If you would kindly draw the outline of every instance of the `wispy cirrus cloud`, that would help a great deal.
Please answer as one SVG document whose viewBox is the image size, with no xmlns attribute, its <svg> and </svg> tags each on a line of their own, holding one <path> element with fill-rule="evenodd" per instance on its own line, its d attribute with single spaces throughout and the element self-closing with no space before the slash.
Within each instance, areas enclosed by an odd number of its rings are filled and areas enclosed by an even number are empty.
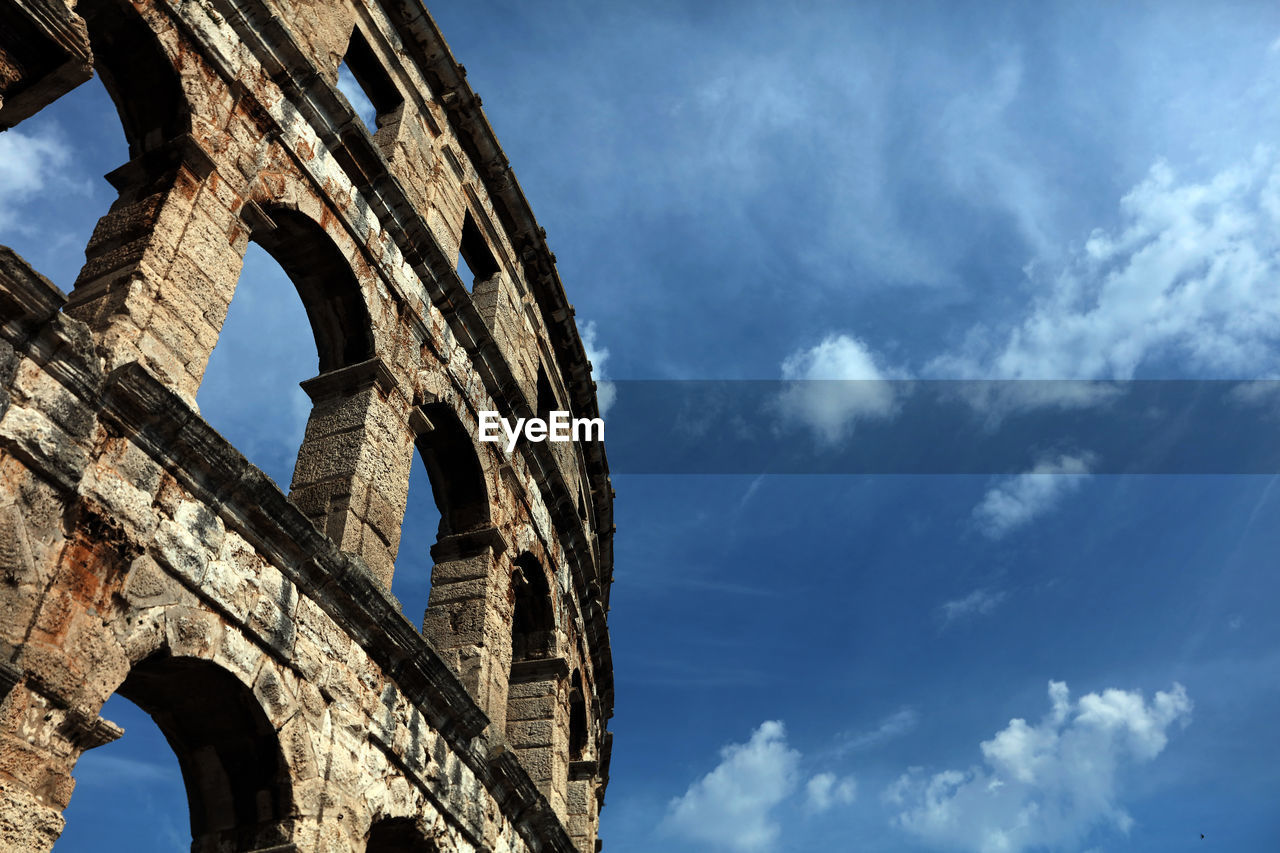
<svg viewBox="0 0 1280 853">
<path fill-rule="evenodd" d="M 869 730 L 846 732 L 839 736 L 834 751 L 837 757 L 875 747 L 903 736 L 911 732 L 920 724 L 920 712 L 913 708 L 903 708 L 885 717 L 875 728 Z"/>
</svg>

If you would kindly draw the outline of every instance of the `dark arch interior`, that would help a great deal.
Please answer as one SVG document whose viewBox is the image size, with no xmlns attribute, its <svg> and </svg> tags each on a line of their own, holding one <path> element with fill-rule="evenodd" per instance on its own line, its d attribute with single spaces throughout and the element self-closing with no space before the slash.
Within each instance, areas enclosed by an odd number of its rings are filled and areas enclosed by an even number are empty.
<svg viewBox="0 0 1280 853">
<path fill-rule="evenodd" d="M 128 141 L 131 159 L 152 150 L 189 129 L 189 116 L 176 70 L 157 42 L 154 34 L 129 4 L 112 0 L 81 0 L 75 9 L 86 21 L 94 57 L 94 66 L 116 106 Z"/>
<path fill-rule="evenodd" d="M 417 446 L 429 475 L 433 498 L 441 516 L 439 536 L 463 533 L 487 526 L 490 520 L 489 505 L 484 473 L 470 435 L 451 408 L 442 402 L 422 407 L 423 413 L 431 423 L 432 429 L 418 437 Z"/>
<path fill-rule="evenodd" d="M 550 412 L 557 409 L 557 402 L 551 385 L 544 367 L 540 363 L 538 371 L 536 386 L 536 415 L 540 418 L 546 420 L 550 418 Z"/>
<path fill-rule="evenodd" d="M 267 213 L 276 228 L 257 228 L 252 236 L 281 266 L 295 286 L 303 302 L 314 334 L 319 360 L 319 371 L 324 372 L 373 358 L 374 350 L 371 320 L 357 280 L 351 270 L 350 262 L 319 225 L 304 214 L 284 208 L 272 208 Z"/>
<path fill-rule="evenodd" d="M 584 757 L 588 741 L 588 731 L 585 700 L 582 680 L 580 671 L 575 669 L 572 675 L 570 696 L 569 735 L 570 760 L 577 761 Z"/>
<path fill-rule="evenodd" d="M 512 624 L 512 663 L 549 657 L 554 652 L 553 645 L 555 623 L 551 596 L 545 575 L 540 564 L 530 555 L 526 554 L 518 558 L 512 580 L 514 598 Z"/>
<path fill-rule="evenodd" d="M 370 831 L 366 847 L 367 853 L 437 853 L 437 847 L 425 838 L 415 822 L 407 817 L 381 820 L 374 824 Z"/>
<path fill-rule="evenodd" d="M 187 793 L 192 835 L 197 842 L 214 834 L 236 846 L 273 840 L 272 834 L 289 813 L 291 797 L 289 777 L 275 730 L 248 687 L 216 664 L 198 659 L 157 656 L 136 665 L 117 692 L 151 716 L 177 756 Z"/>
</svg>

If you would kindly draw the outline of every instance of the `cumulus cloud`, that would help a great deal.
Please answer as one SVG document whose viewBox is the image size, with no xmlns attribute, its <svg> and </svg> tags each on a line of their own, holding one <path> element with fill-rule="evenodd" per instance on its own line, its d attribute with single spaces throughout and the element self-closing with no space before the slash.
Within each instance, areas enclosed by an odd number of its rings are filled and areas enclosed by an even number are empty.
<svg viewBox="0 0 1280 853">
<path fill-rule="evenodd" d="M 849 437 L 858 419 L 878 419 L 891 416 L 897 411 L 899 390 L 890 379 L 906 377 L 904 373 L 884 367 L 862 340 L 845 334 L 829 335 L 813 347 L 796 351 L 781 363 L 782 378 L 790 383 L 781 394 L 779 401 L 784 418 L 808 426 L 822 443 L 835 444 Z"/>
<path fill-rule="evenodd" d="M 1169 692 L 1158 692 L 1149 704 L 1140 692 L 1111 689 L 1085 695 L 1073 704 L 1065 683 L 1049 682 L 1050 712 L 1035 726 L 1019 718 L 980 745 L 985 765 L 964 771 L 949 770 L 928 776 L 917 767 L 901 777 L 885 793 L 885 800 L 896 809 L 893 823 L 933 847 L 983 853 L 1017 853 L 1028 850 L 1081 845 L 1092 832 L 1108 827 L 1126 834 L 1134 822 L 1120 803 L 1123 772 L 1152 760 L 1165 748 L 1172 724 L 1188 725 L 1193 704 L 1182 685 L 1175 683 Z"/>
<path fill-rule="evenodd" d="M 992 591 L 984 589 L 979 589 L 962 598 L 945 602 L 939 608 L 943 628 L 980 616 L 990 615 L 1006 599 L 1006 593 L 1002 591 Z"/>
<path fill-rule="evenodd" d="M 1146 376 L 1258 379 L 1280 375 L 1280 151 L 1260 146 L 1251 157 L 1200 181 L 1181 179 L 1165 161 L 1154 163 L 1146 177 L 1121 199 L 1117 226 L 1095 229 L 1079 247 L 1065 252 L 1030 234 L 1035 216 L 1024 216 L 1024 231 L 1039 254 L 1024 270 L 1036 297 L 1011 324 L 972 326 L 959 345 L 930 359 L 918 374 L 932 378 L 966 380 L 1078 380 L 1041 382 L 958 383 L 956 389 L 974 408 L 997 416 L 1028 409 L 1092 407 L 1114 399 L 1121 389 L 1111 383 Z M 856 337 L 838 334 L 784 361 L 784 378 L 890 378 L 874 354 Z M 824 440 L 843 439 L 858 416 L 882 416 L 894 410 L 893 392 L 887 387 L 849 395 L 809 393 L 800 409 Z M 959 172 L 976 181 L 981 169 Z"/>
<path fill-rule="evenodd" d="M 1064 454 L 1055 459 L 1045 459 L 1028 472 L 1004 479 L 989 490 L 973 512 L 973 517 L 980 530 L 991 539 L 998 539 L 1052 509 L 1066 495 L 1076 490 L 1087 476 L 1093 460 L 1089 454 L 1072 456 Z"/>
<path fill-rule="evenodd" d="M 850 805 L 856 798 L 856 781 L 851 777 L 839 777 L 829 772 L 822 772 L 810 778 L 805 787 L 805 809 L 812 814 L 824 812 L 836 805 Z"/>
<path fill-rule="evenodd" d="M 1120 201 L 1121 224 L 1112 230 L 1096 229 L 1057 274 L 1040 281 L 1033 265 L 1030 274 L 1043 293 L 1021 320 L 1005 331 L 975 328 L 961 351 L 940 356 L 929 365 L 929 374 L 962 378 L 1053 379 L 1129 379 L 1140 373 L 1244 377 L 1274 373 L 1279 363 L 1276 346 L 1280 339 L 1280 157 L 1273 149 L 1259 148 L 1252 158 L 1201 182 L 1182 180 L 1162 161 Z"/>
<path fill-rule="evenodd" d="M 692 784 L 684 794 L 669 803 L 663 827 L 667 832 L 716 848 L 737 851 L 762 851 L 771 849 L 781 830 L 773 810 L 795 791 L 798 784 L 800 753 L 788 746 L 782 721 L 766 721 L 759 726 L 745 744 L 729 744 L 720 751 L 720 765 Z"/>
<path fill-rule="evenodd" d="M 598 406 L 601 417 L 605 417 L 616 399 L 617 388 L 612 382 L 604 381 L 605 373 L 605 366 L 610 354 L 609 348 L 600 346 L 597 339 L 597 329 L 594 321 L 589 321 L 582 330 L 582 341 L 588 359 L 592 365 L 592 374 L 597 384 L 596 390 Z"/>
</svg>

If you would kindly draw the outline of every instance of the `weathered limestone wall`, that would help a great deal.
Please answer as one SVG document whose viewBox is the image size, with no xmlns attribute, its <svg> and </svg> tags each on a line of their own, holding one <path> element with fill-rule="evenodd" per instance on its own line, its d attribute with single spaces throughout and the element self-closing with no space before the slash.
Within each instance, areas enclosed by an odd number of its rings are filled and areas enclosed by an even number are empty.
<svg viewBox="0 0 1280 853">
<path fill-rule="evenodd" d="M 526 417 L 550 399 L 576 416 L 595 417 L 594 382 L 550 253 L 478 104 L 430 17 L 411 0 L 323 4 L 234 0 L 0 0 L 0 97 L 0 127 L 16 124 L 84 80 L 90 65 L 109 86 L 130 144 L 131 160 L 108 176 L 120 196 L 98 223 L 75 286 L 65 295 L 9 251 L 0 252 L 0 848 L 47 851 L 58 837 L 78 755 L 121 734 L 99 711 L 116 691 L 149 712 L 179 749 L 196 851 L 420 849 L 505 851 L 594 850 L 607 777 L 613 693 L 606 615 L 612 571 L 612 492 L 602 446 L 522 444 L 513 451 L 475 441 L 479 410 Z M 270 252 L 294 281 L 314 329 L 319 375 L 303 384 L 314 405 L 288 496 L 205 424 L 193 402 L 252 240 Z M 429 600 L 421 636 L 389 595 L 414 452 L 424 457 L 442 514 Z M 376 128 L 366 128 L 334 86 L 344 58 L 380 110 Z M 478 275 L 473 284 L 456 275 L 459 250 Z"/>
</svg>

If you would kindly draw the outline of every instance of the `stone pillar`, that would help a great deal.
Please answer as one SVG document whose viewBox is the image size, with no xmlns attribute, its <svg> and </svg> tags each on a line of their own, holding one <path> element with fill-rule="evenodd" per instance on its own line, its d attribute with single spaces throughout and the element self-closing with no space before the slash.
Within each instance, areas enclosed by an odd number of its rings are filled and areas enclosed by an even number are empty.
<svg viewBox="0 0 1280 853">
<path fill-rule="evenodd" d="M 406 506 L 414 443 L 403 404 L 393 378 L 379 359 L 374 359 L 333 370 L 301 384 L 314 403 L 295 468 L 290 497 L 311 520 L 343 550 L 361 556 L 384 588 L 390 588 Z"/>
<path fill-rule="evenodd" d="M 248 241 L 248 228 L 231 209 L 239 203 L 214 170 L 213 161 L 192 137 L 186 134 L 138 157 L 106 176 L 120 194 L 106 215 L 99 220 L 86 251 L 87 260 L 70 295 L 66 313 L 88 324 L 94 330 L 108 370 L 132 361 L 140 361 L 192 404 L 224 321 L 238 279 Z"/>
<path fill-rule="evenodd" d="M 562 821 L 567 820 L 568 724 L 565 696 L 568 665 L 563 657 L 516 661 L 511 667 L 506 725 L 507 740 L 531 779 L 543 794 Z"/>
<path fill-rule="evenodd" d="M 566 803 L 566 830 L 580 853 L 594 853 L 596 836 L 598 832 L 598 800 L 595 793 L 598 786 L 597 764 L 594 760 L 570 761 L 568 776 Z"/>
<path fill-rule="evenodd" d="M 91 712 L 67 708 L 63 700 L 31 685 L 18 683 L 11 687 L 0 704 L 0 849 L 14 853 L 41 853 L 52 849 L 65 824 L 61 813 L 68 805 L 75 783 L 71 772 L 82 751 L 116 740 L 123 732 L 119 727 Z"/>
<path fill-rule="evenodd" d="M 496 731 L 503 732 L 507 702 L 507 675 L 511 661 L 509 636 L 511 611 L 500 555 L 506 547 L 498 531 L 491 527 L 467 533 L 442 537 L 430 550 L 434 562 L 428 606 L 423 621 L 423 636 L 459 676 L 464 685 L 488 717 Z"/>
</svg>

